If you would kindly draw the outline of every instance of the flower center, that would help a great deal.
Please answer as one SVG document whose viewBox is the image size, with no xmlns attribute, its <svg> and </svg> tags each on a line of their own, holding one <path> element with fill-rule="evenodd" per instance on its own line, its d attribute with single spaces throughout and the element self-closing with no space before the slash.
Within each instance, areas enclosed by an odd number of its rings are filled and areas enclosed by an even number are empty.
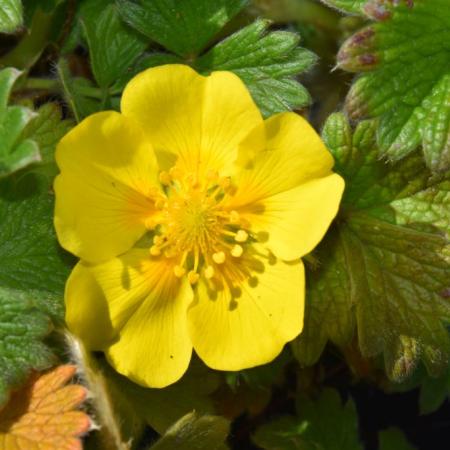
<svg viewBox="0 0 450 450">
<path fill-rule="evenodd" d="M 156 200 L 155 205 L 159 212 L 148 222 L 148 227 L 154 230 L 153 244 L 150 249 L 151 255 L 157 257 L 175 258 L 174 272 L 177 277 L 187 276 L 191 284 L 196 284 L 202 274 L 208 279 L 214 278 L 218 273 L 218 266 L 225 264 L 228 258 L 239 258 L 243 255 L 249 235 L 244 222 L 236 211 L 227 209 L 224 204 L 224 200 L 233 190 L 230 179 L 226 177 L 221 177 L 215 172 L 209 172 L 203 180 L 197 179 L 195 175 L 182 173 L 175 165 L 169 172 L 164 171 L 160 173 L 160 181 L 164 188 L 164 193 Z"/>
</svg>

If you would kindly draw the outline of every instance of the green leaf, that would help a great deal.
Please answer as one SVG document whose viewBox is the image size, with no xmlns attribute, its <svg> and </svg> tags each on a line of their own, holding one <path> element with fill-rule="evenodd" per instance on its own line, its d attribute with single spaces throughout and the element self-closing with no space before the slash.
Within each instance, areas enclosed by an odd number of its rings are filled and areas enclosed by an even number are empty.
<svg viewBox="0 0 450 450">
<path fill-rule="evenodd" d="M 420 386 L 419 407 L 421 414 L 429 414 L 437 410 L 450 394 L 450 364 L 444 373 L 439 378 L 427 376 L 425 373 L 422 378 Z"/>
<path fill-rule="evenodd" d="M 0 174 L 0 178 L 8 175 L 36 161 L 40 161 L 40 156 L 38 146 L 35 142 L 29 139 L 23 139 L 21 135 L 24 128 L 34 116 L 33 112 L 27 108 L 16 106 L 8 106 L 8 100 L 13 84 L 20 75 L 22 73 L 13 68 L 8 68 L 0 71 Z"/>
<path fill-rule="evenodd" d="M 209 72 L 215 70 L 229 70 L 238 75 L 247 85 L 255 101 L 265 116 L 284 111 L 303 107 L 310 103 L 310 95 L 303 86 L 294 79 L 295 76 L 310 68 L 316 59 L 314 54 L 298 46 L 300 38 L 298 34 L 282 31 L 267 33 L 269 22 L 265 20 L 258 20 L 252 24 L 242 29 L 218 44 L 194 63 L 196 68 L 202 72 Z"/>
<path fill-rule="evenodd" d="M 415 448 L 408 442 L 403 433 L 399 430 L 395 428 L 390 428 L 380 432 L 379 435 L 379 450 L 415 450 Z"/>
<path fill-rule="evenodd" d="M 358 32 L 344 43 L 338 54 L 338 66 L 351 72 L 367 72 L 357 79 L 347 96 L 346 107 L 352 118 L 380 117 L 380 125 L 377 136 L 380 154 L 392 160 L 398 160 L 413 152 L 421 143 L 427 165 L 434 171 L 444 171 L 450 169 L 450 45 L 450 11 L 447 0 L 404 0 L 400 1 L 368 0 L 363 8 L 367 16 L 374 18 L 377 22 Z"/>
<path fill-rule="evenodd" d="M 77 122 L 79 122 L 84 118 L 102 109 L 102 104 L 97 98 L 98 91 L 89 80 L 82 78 L 73 78 L 70 73 L 67 61 L 64 59 L 60 59 L 56 68 L 66 101 L 70 107 Z M 93 96 L 89 98 L 88 94 L 92 92 Z"/>
<path fill-rule="evenodd" d="M 192 56 L 197 54 L 206 47 L 211 40 L 222 28 L 228 22 L 245 6 L 248 0 L 143 0 L 136 2 L 125 0 L 118 0 L 117 4 L 123 19 L 132 27 L 144 35 L 160 44 L 169 50 L 181 56 Z"/>
<path fill-rule="evenodd" d="M 423 360 L 430 373 L 436 374 L 446 367 L 450 352 L 450 341 L 448 333 L 442 322 L 450 320 L 450 304 L 445 294 L 448 283 L 448 242 L 434 226 L 425 207 L 422 215 L 417 214 L 411 226 L 405 226 L 403 217 L 395 212 L 399 202 L 405 202 L 430 189 L 439 190 L 444 176 L 430 176 L 419 154 L 415 154 L 393 165 L 388 165 L 378 159 L 378 151 L 375 143 L 376 125 L 372 120 L 360 123 L 353 134 L 344 115 L 335 113 L 327 121 L 323 134 L 326 143 L 336 158 L 336 171 L 346 179 L 346 188 L 340 212 L 334 225 L 315 253 L 319 266 L 307 268 L 308 293 L 304 331 L 294 345 L 294 350 L 301 363 L 309 365 L 317 361 L 328 339 L 340 347 L 348 345 L 356 331 L 361 354 L 369 358 L 383 353 L 388 374 L 392 379 L 399 380 L 409 375 L 419 360 Z"/>
<path fill-rule="evenodd" d="M 164 436 L 151 447 L 152 450 L 171 450 L 175 449 L 180 450 L 225 450 L 228 448 L 225 443 L 229 430 L 229 421 L 222 417 L 216 416 L 198 416 L 194 411 L 184 416 L 168 429 Z"/>
<path fill-rule="evenodd" d="M 344 12 L 351 14 L 362 14 L 362 8 L 367 0 L 320 0 L 327 5 L 338 9 Z"/>
<path fill-rule="evenodd" d="M 51 331 L 51 323 L 48 317 L 36 308 L 31 297 L 22 292 L 3 288 L 3 282 L 0 291 L 0 407 L 7 401 L 10 390 L 17 387 L 24 381 L 31 370 L 42 370 L 49 367 L 53 361 L 52 352 L 40 341 Z"/>
<path fill-rule="evenodd" d="M 188 372 L 176 383 L 164 389 L 143 388 L 117 373 L 107 364 L 102 364 L 102 368 L 108 389 L 116 405 L 120 404 L 122 409 L 131 411 L 159 433 L 164 434 L 170 426 L 179 418 L 194 410 L 200 414 L 209 414 L 215 412 L 211 399 L 207 396 L 217 389 L 219 382 L 219 377 L 196 359 L 191 362 Z"/>
<path fill-rule="evenodd" d="M 0 284 L 3 288 L 14 289 L 32 297 L 39 307 L 52 315 L 55 320 L 63 321 L 63 295 L 65 282 L 73 261 L 58 245 L 53 227 L 53 211 L 54 205 L 53 194 L 49 191 L 48 180 L 44 180 L 32 173 L 26 173 L 19 176 L 5 179 L 0 182 L 0 243 Z"/>
<path fill-rule="evenodd" d="M 22 4 L 21 0 L 2 0 L 0 10 L 0 33 L 13 33 L 18 28 L 22 25 Z"/>
<path fill-rule="evenodd" d="M 54 157 L 55 148 L 60 139 L 71 129 L 72 123 L 68 120 L 62 120 L 62 115 L 60 107 L 54 103 L 46 103 L 37 111 L 37 115 L 27 126 L 24 131 L 23 136 L 28 139 L 31 139 L 38 144 L 41 156 L 41 160 L 39 164 L 28 169 L 38 174 L 42 174 L 47 178 L 50 185 L 58 172 Z"/>
<path fill-rule="evenodd" d="M 289 416 L 284 416 L 275 421 L 260 427 L 252 438 L 261 447 L 268 450 L 314 450 L 318 449 L 335 450 L 363 450 L 358 438 L 358 419 L 355 406 L 350 398 L 344 405 L 337 391 L 326 388 L 316 401 L 303 397 L 299 397 L 297 403 L 297 417 Z"/>
<path fill-rule="evenodd" d="M 114 84 L 117 79 L 124 76 L 132 67 L 133 64 L 146 47 L 146 41 L 138 34 L 124 24 L 120 18 L 118 13 L 117 8 L 113 3 L 105 6 L 99 14 L 82 14 L 82 23 L 89 47 L 91 64 L 94 76 L 98 84 L 103 88 L 107 88 Z"/>
<path fill-rule="evenodd" d="M 256 433 L 252 436 L 252 440 L 260 447 L 267 450 L 312 450 L 311 447 L 303 436 L 305 429 L 310 425 L 306 422 L 302 422 L 298 418 L 291 416 L 283 416 L 264 425 L 257 429 Z"/>
</svg>

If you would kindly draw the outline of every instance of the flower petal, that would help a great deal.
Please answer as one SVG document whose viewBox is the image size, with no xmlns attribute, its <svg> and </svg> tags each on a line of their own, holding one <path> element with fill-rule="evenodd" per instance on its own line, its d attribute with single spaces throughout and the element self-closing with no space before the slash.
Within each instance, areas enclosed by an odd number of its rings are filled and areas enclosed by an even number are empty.
<svg viewBox="0 0 450 450">
<path fill-rule="evenodd" d="M 152 387 L 164 387 L 178 380 L 187 369 L 191 357 L 192 347 L 187 328 L 186 311 L 193 298 L 193 292 L 187 280 L 174 277 L 172 261 L 165 259 L 155 259 L 150 257 L 147 250 L 134 249 L 119 257 L 105 263 L 92 267 L 91 271 L 107 299 L 111 323 L 117 331 L 117 338 L 106 351 L 106 355 L 116 370 L 139 384 Z"/>
<path fill-rule="evenodd" d="M 259 234 L 259 239 L 278 257 L 284 260 L 289 261 L 299 258 L 313 250 L 316 245 L 320 242 L 338 211 L 340 201 L 344 188 L 344 180 L 337 174 L 332 174 L 326 177 L 315 179 L 290 190 L 276 194 L 241 210 L 242 216 L 251 223 L 251 229 L 254 233 Z"/>
<path fill-rule="evenodd" d="M 248 204 L 258 200 L 293 188 L 312 179 L 329 175 L 334 163 L 333 158 L 318 135 L 305 119 L 297 114 L 289 112 L 276 115 L 265 121 L 266 143 L 266 150 L 255 153 L 250 167 L 241 172 L 236 182 L 237 190 L 234 201 L 236 206 L 240 204 Z M 255 146 L 262 146 L 254 137 L 251 142 Z M 240 153 L 244 153 L 241 147 Z"/>
<path fill-rule="evenodd" d="M 115 333 L 109 318 L 108 307 L 104 294 L 86 265 L 80 262 L 74 268 L 67 281 L 65 291 L 66 318 L 66 323 L 70 331 L 82 339 L 87 348 L 91 350 L 100 350 L 111 341 Z"/>
<path fill-rule="evenodd" d="M 280 353 L 284 345 L 300 333 L 303 325 L 304 299 L 304 269 L 301 261 L 294 263 L 284 263 L 278 259 L 265 264 L 264 271 L 251 278 L 239 286 L 240 295 L 236 297 L 237 293 L 232 294 L 228 288 L 218 291 L 211 291 L 202 280 L 199 284 L 196 300 L 188 311 L 189 329 L 195 351 L 210 368 L 221 370 L 239 370 L 270 362 Z"/>
<path fill-rule="evenodd" d="M 115 112 L 102 112 L 88 117 L 65 136 L 58 145 L 56 157 L 61 173 L 55 180 L 56 203 L 55 210 L 55 225 L 59 240 L 62 246 L 76 255 L 90 262 L 99 262 L 113 257 L 127 250 L 141 237 L 145 230 L 144 221 L 154 212 L 154 203 L 151 198 L 151 193 L 157 183 L 157 165 L 151 146 L 138 126 L 128 119 Z"/>
<path fill-rule="evenodd" d="M 208 77 L 201 76 L 188 66 L 182 65 L 167 65 L 149 69 L 139 74 L 129 82 L 124 91 L 121 104 L 122 113 L 140 122 L 150 138 L 160 161 L 164 165 L 169 166 L 173 164 L 178 156 L 178 164 L 188 172 L 196 173 L 200 170 L 218 170 L 223 175 L 230 171 L 237 156 L 237 148 L 239 143 L 253 128 L 262 123 L 262 117 L 244 84 L 238 77 L 230 72 L 214 72 Z"/>
</svg>

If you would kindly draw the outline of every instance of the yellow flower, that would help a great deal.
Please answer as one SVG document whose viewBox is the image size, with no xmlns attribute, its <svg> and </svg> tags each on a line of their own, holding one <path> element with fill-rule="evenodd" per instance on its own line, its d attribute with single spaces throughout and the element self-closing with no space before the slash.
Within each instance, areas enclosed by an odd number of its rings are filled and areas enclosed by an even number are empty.
<svg viewBox="0 0 450 450">
<path fill-rule="evenodd" d="M 293 113 L 281 113 L 264 121 L 244 85 L 237 76 L 228 72 L 215 72 L 206 78 L 184 65 L 168 65 L 146 70 L 130 81 L 123 94 L 120 113 L 109 111 L 91 115 L 68 133 L 59 144 L 56 157 L 61 172 L 55 182 L 56 199 L 55 224 L 60 244 L 81 259 L 71 274 L 66 287 L 66 324 L 94 350 L 103 350 L 113 367 L 139 384 L 161 388 L 178 380 L 187 369 L 193 348 L 208 366 L 221 370 L 239 370 L 269 362 L 279 354 L 285 344 L 296 337 L 302 329 L 304 304 L 304 272 L 301 257 L 311 251 L 321 239 L 337 212 L 344 185 L 342 178 L 331 172 L 333 160 L 318 136 L 303 118 Z"/>
</svg>

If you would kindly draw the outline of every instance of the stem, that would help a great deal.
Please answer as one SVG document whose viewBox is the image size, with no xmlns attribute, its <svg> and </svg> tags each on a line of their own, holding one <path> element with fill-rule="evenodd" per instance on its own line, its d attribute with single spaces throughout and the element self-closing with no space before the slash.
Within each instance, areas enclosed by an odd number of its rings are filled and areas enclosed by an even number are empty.
<svg viewBox="0 0 450 450">
<path fill-rule="evenodd" d="M 37 78 L 29 77 L 20 85 L 20 89 L 41 90 L 46 90 L 52 92 L 61 92 L 61 87 L 60 82 L 56 79 L 41 78 Z M 77 92 L 84 96 L 98 99 L 102 100 L 106 94 L 99 88 L 88 86 L 77 86 Z"/>
<path fill-rule="evenodd" d="M 48 41 L 48 37 L 50 33 L 53 16 L 52 14 L 47 14 L 38 9 L 34 15 L 30 29 L 24 36 L 17 46 L 1 58 L 0 59 L 0 67 L 6 67 L 11 66 L 20 69 L 29 69 L 38 60 Z"/>
</svg>

